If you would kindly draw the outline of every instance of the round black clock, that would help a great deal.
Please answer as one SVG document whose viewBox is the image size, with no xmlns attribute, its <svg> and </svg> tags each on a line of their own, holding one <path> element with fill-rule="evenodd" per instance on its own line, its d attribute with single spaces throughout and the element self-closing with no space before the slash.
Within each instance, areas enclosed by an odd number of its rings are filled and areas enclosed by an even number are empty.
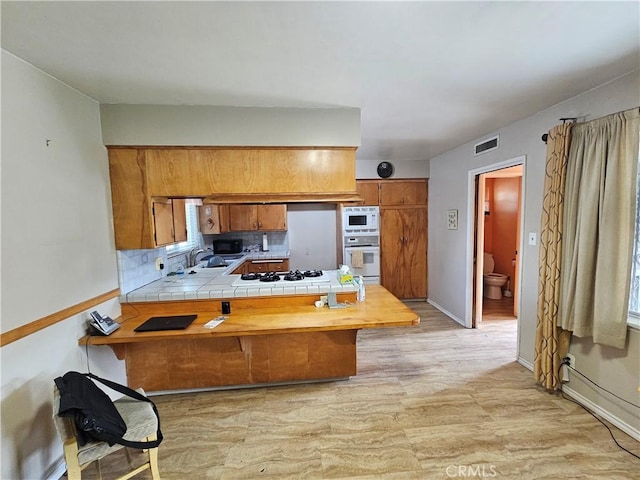
<svg viewBox="0 0 640 480">
<path fill-rule="evenodd" d="M 383 161 L 385 162 L 382 162 L 378 165 L 377 170 L 378 175 L 382 178 L 388 178 L 392 175 L 394 170 L 393 165 L 389 162 Z"/>
</svg>

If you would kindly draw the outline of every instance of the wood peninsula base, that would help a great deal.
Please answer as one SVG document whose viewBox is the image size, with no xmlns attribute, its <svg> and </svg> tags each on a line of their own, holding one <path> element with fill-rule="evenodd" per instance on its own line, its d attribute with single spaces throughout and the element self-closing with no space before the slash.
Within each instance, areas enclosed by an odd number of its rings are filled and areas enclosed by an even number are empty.
<svg viewBox="0 0 640 480">
<path fill-rule="evenodd" d="M 231 302 L 231 313 L 223 323 L 214 329 L 205 329 L 204 324 L 220 314 L 219 307 L 222 300 L 204 300 L 165 302 L 145 302 L 122 305 L 121 328 L 108 337 L 86 336 L 79 340 L 80 345 L 109 345 L 120 359 L 125 360 L 128 386 L 135 388 L 142 387 L 148 392 L 174 390 L 335 379 L 357 375 L 356 331 L 363 328 L 380 328 L 417 325 L 420 318 L 382 286 L 368 286 L 366 302 L 356 303 L 352 293 L 338 294 L 338 300 L 352 302 L 353 306 L 342 309 L 316 308 L 313 304 L 318 295 L 221 299 Z M 198 313 L 198 318 L 190 327 L 182 331 L 136 333 L 132 330 L 153 315 Z"/>
</svg>

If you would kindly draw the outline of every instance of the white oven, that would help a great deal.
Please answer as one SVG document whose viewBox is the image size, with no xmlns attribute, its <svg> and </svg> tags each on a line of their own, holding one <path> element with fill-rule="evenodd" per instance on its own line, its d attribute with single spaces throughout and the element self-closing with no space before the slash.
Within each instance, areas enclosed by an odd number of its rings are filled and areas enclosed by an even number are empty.
<svg viewBox="0 0 640 480">
<path fill-rule="evenodd" d="M 344 235 L 358 234 L 373 235 L 379 235 L 379 207 L 375 206 L 356 206 L 354 207 L 344 207 L 342 222 Z"/>
<path fill-rule="evenodd" d="M 345 246 L 343 262 L 349 267 L 355 276 L 362 276 L 365 284 L 380 284 L 380 246 Z"/>
</svg>

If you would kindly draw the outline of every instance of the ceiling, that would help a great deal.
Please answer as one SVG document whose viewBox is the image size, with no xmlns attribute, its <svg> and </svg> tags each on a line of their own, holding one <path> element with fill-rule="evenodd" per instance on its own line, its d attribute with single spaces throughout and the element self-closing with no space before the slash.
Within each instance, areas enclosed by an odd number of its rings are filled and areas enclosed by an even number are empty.
<svg viewBox="0 0 640 480">
<path fill-rule="evenodd" d="M 640 2 L 155 2 L 1 2 L 1 47 L 102 103 L 300 107 L 360 107 L 362 144 L 356 157 L 365 160 L 421 160 L 430 158 L 640 68 Z"/>
</svg>

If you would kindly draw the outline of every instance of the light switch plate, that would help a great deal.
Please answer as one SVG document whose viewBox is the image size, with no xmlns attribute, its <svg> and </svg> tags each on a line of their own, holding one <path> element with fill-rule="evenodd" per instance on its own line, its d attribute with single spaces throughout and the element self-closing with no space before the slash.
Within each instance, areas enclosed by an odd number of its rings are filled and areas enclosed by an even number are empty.
<svg viewBox="0 0 640 480">
<path fill-rule="evenodd" d="M 528 241 L 529 245 L 534 246 L 536 245 L 537 239 L 537 234 L 534 232 L 530 232 L 529 234 Z"/>
</svg>

